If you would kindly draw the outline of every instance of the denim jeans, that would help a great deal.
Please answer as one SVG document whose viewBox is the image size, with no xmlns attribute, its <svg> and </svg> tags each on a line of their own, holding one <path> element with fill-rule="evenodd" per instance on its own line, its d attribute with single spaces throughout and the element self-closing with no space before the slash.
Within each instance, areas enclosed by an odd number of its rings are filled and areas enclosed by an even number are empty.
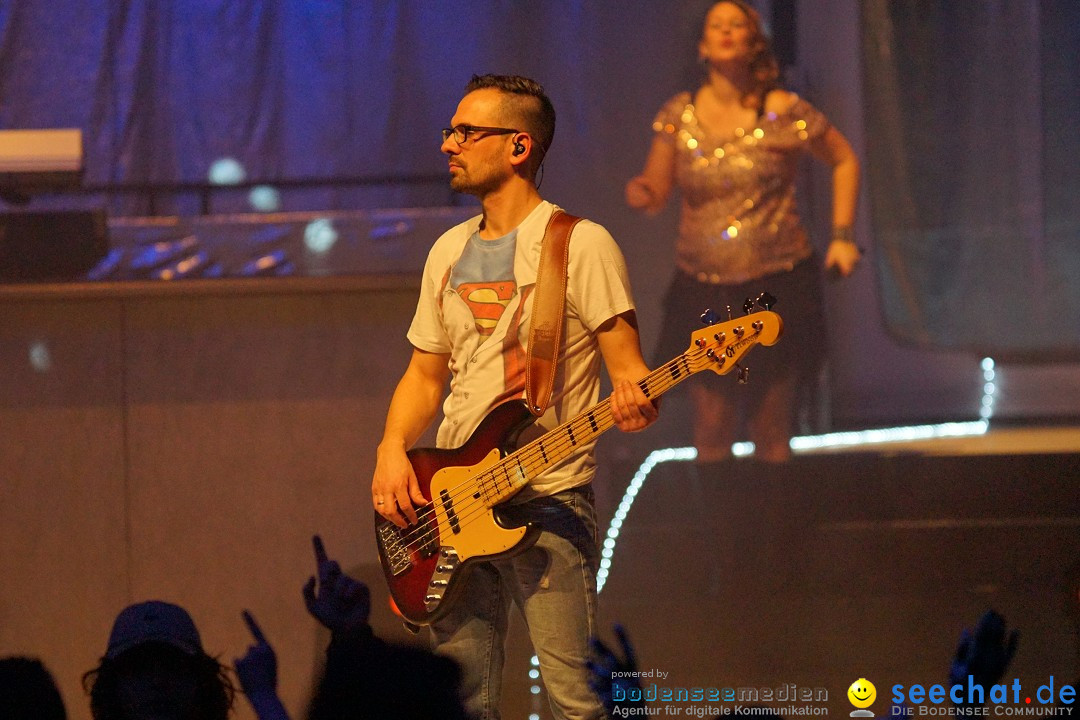
<svg viewBox="0 0 1080 720">
<path fill-rule="evenodd" d="M 509 610 L 512 602 L 522 611 L 540 666 L 540 670 L 555 718 L 570 720 L 604 718 L 603 706 L 588 685 L 588 674 L 585 663 L 589 655 L 589 638 L 595 634 L 596 578 L 599 560 L 597 528 L 592 489 L 588 485 L 505 508 L 504 516 L 515 524 L 531 521 L 543 529 L 534 547 L 512 558 L 480 563 L 471 568 L 464 595 L 447 616 L 432 626 L 433 647 L 438 654 L 454 659 L 463 669 L 462 687 L 467 711 L 477 720 L 498 720 Z"/>
</svg>

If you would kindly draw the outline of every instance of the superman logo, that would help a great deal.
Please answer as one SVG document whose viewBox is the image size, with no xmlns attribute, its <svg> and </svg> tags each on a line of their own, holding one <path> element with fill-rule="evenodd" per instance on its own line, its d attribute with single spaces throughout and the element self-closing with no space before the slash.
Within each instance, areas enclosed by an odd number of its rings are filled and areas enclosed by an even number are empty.
<svg viewBox="0 0 1080 720">
<path fill-rule="evenodd" d="M 486 282 L 464 283 L 457 288 L 459 294 L 469 307 L 473 315 L 478 332 L 484 336 L 491 336 L 503 312 L 513 295 L 515 284 L 511 280 L 501 282 Z"/>
</svg>

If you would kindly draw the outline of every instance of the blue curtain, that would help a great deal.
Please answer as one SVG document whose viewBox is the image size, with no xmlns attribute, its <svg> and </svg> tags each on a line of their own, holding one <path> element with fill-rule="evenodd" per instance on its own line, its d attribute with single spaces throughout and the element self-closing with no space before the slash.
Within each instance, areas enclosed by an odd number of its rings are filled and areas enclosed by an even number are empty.
<svg viewBox="0 0 1080 720">
<path fill-rule="evenodd" d="M 1070 0 L 985 0 L 959 3 L 948 0 L 866 0 L 863 18 L 869 185 L 882 296 L 888 327 L 899 337 L 923 346 L 968 349 L 1000 358 L 1047 360 L 1075 357 L 1080 349 L 1080 137 L 1075 130 L 1080 111 L 1080 4 Z"/>
<path fill-rule="evenodd" d="M 693 51 L 693 41 L 706 1 L 659 4 L 644 0 L 615 3 L 486 1 L 450 4 L 432 1 L 199 0 L 195 1 L 19 0 L 0 3 L 0 128 L 79 127 L 84 133 L 87 184 L 205 182 L 216 159 L 234 158 L 248 180 L 393 176 L 435 176 L 440 181 L 417 187 L 284 189 L 281 209 L 339 209 L 448 203 L 444 160 L 438 151 L 439 137 L 473 72 L 525 73 L 546 84 L 559 112 L 557 138 L 548 171 L 558 176 L 559 157 L 574 158 L 574 173 L 589 174 L 579 161 L 595 161 L 601 175 L 617 167 L 619 176 L 603 178 L 618 190 L 647 147 L 649 120 L 665 95 L 674 91 L 679 72 Z M 197 195 L 159 198 L 157 213 L 198 213 Z M 249 210 L 246 192 L 215 196 L 214 212 Z M 112 214 L 147 213 L 145 199 L 122 198 L 111 203 Z M 634 131 L 633 157 L 624 161 L 611 155 L 624 143 L 627 130 Z"/>
</svg>

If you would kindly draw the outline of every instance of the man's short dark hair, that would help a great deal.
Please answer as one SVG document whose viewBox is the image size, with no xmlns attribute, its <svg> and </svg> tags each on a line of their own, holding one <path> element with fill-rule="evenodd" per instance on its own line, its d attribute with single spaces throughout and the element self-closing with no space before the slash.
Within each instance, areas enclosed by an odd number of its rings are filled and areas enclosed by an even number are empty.
<svg viewBox="0 0 1080 720">
<path fill-rule="evenodd" d="M 552 103 L 538 82 L 524 76 L 487 74 L 485 75 L 474 75 L 465 88 L 465 94 L 482 89 L 492 88 L 501 91 L 507 98 L 504 109 L 509 121 L 520 122 L 523 130 L 529 133 L 539 144 L 542 152 L 537 154 L 537 160 L 532 166 L 533 174 L 551 147 L 555 129 L 556 114 Z"/>
</svg>

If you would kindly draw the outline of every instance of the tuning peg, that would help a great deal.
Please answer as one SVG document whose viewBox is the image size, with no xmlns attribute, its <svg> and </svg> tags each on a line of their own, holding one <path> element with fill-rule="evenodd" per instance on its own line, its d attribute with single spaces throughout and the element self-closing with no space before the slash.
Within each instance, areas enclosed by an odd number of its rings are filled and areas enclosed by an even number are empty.
<svg viewBox="0 0 1080 720">
<path fill-rule="evenodd" d="M 776 304 L 777 299 L 772 295 L 766 291 L 759 295 L 756 301 L 757 305 L 767 310 L 771 310 L 772 306 Z"/>
<path fill-rule="evenodd" d="M 753 310 L 755 306 L 755 299 L 747 297 L 745 300 L 742 307 L 744 314 L 749 315 Z"/>
<path fill-rule="evenodd" d="M 728 318 L 729 322 L 732 318 L 731 306 L 730 305 L 726 305 L 727 318 Z"/>
<path fill-rule="evenodd" d="M 706 325 L 711 325 L 715 324 L 718 320 L 718 318 L 713 310 L 707 308 L 700 316 L 702 323 Z"/>
<path fill-rule="evenodd" d="M 736 365 L 737 371 L 737 382 L 740 384 L 748 384 L 749 380 L 749 368 L 740 365 Z"/>
</svg>

